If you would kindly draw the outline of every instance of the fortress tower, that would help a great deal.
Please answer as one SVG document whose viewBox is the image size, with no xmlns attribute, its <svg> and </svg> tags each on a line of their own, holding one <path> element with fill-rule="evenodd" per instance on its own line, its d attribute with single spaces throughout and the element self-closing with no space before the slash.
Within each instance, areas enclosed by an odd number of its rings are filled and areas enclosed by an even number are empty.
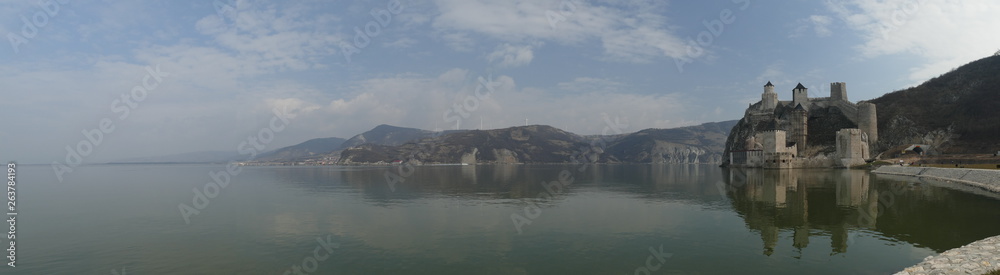
<svg viewBox="0 0 1000 275">
<path fill-rule="evenodd" d="M 778 100 L 778 96 L 774 91 L 774 85 L 769 81 L 764 87 L 764 91 L 762 95 L 762 106 L 763 110 L 772 111 L 776 108 Z"/>
<path fill-rule="evenodd" d="M 768 130 L 757 134 L 755 138 L 758 142 L 762 143 L 763 147 L 763 151 L 766 153 L 778 153 L 785 152 L 786 146 L 786 132 L 782 130 Z"/>
<path fill-rule="evenodd" d="M 840 100 L 849 101 L 847 96 L 846 83 L 842 82 L 833 82 L 830 86 L 830 98 L 833 100 Z"/>
<path fill-rule="evenodd" d="M 868 145 L 874 145 L 878 140 L 876 104 L 868 102 L 862 102 L 857 104 L 858 108 L 858 119 L 857 117 L 859 131 L 860 130 L 868 135 Z"/>
<path fill-rule="evenodd" d="M 837 166 L 844 167 L 849 167 L 864 164 L 866 159 L 870 158 L 869 145 L 864 139 L 862 135 L 863 132 L 859 129 L 845 128 L 836 132 L 836 159 L 841 162 Z"/>
<path fill-rule="evenodd" d="M 800 105 L 795 105 L 797 106 L 793 109 L 789 118 L 791 126 L 790 141 L 795 142 L 797 149 L 796 155 L 802 155 L 806 148 L 808 130 L 808 115 L 806 110 Z"/>
<path fill-rule="evenodd" d="M 804 87 L 800 82 L 793 90 L 793 100 L 792 105 L 799 105 L 801 104 L 804 108 L 808 108 L 809 104 L 808 92 L 808 88 Z"/>
</svg>

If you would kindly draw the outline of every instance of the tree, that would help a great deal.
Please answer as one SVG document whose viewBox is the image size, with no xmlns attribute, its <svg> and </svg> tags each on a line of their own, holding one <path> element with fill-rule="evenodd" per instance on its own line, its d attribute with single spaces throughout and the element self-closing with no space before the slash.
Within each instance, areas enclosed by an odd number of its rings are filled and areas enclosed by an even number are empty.
<svg viewBox="0 0 1000 275">
<path fill-rule="evenodd" d="M 993 55 L 996 56 L 1000 56 L 1000 50 L 999 50 Z"/>
</svg>

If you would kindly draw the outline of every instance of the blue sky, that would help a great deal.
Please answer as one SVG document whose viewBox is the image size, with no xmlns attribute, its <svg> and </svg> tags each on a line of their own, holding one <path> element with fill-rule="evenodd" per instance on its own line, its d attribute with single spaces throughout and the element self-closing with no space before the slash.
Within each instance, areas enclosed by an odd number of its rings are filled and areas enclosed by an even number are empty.
<svg viewBox="0 0 1000 275">
<path fill-rule="evenodd" d="M 340 1 L 54 1 L 8 1 L 0 5 L 0 31 L 9 43 L 0 43 L 0 112 L 4 119 L 0 137 L 0 158 L 28 163 L 64 162 L 68 146 L 75 151 L 90 131 L 93 148 L 83 157 L 85 162 L 210 150 L 237 152 L 240 144 L 269 126 L 277 107 L 288 121 L 264 147 L 269 150 L 319 137 L 349 137 L 380 124 L 432 129 L 500 128 L 528 124 L 547 124 L 584 135 L 607 132 L 609 121 L 615 121 L 624 133 L 649 128 L 667 128 L 740 118 L 748 103 L 759 101 L 764 83 L 773 81 L 782 100 L 799 81 L 810 88 L 811 96 L 827 96 L 830 82 L 846 82 L 850 100 L 865 100 L 917 84 L 1000 49 L 1000 36 L 993 35 L 1000 24 L 1000 1 L 763 1 L 749 0 L 679 1 L 560 1 L 398 0 Z M 93 132 L 106 120 L 114 130 L 103 132 L 97 143 Z M 356 43 L 356 30 L 367 28 L 370 35 Z M 131 92 L 138 86 L 145 90 L 136 101 Z M 480 86 L 479 78 L 487 79 L 492 92 Z M 357 48 L 346 59 L 345 49 Z M 126 106 L 123 95 L 135 104 Z"/>
</svg>

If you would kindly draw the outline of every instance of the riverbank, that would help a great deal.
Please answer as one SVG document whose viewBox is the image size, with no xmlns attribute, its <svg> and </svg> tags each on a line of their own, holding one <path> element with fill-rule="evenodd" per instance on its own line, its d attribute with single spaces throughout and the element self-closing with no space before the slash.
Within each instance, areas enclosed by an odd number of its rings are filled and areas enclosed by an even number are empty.
<svg viewBox="0 0 1000 275">
<path fill-rule="evenodd" d="M 897 274 L 909 275 L 926 274 L 985 274 L 994 270 L 1000 269 L 1000 236 L 994 236 L 968 244 L 964 246 L 946 251 L 943 253 L 925 258 L 922 262 L 907 268 Z M 921 167 L 883 166 L 873 171 L 873 173 L 885 175 L 917 177 L 916 178 L 949 183 L 958 183 L 964 187 L 973 187 L 977 189 L 988 191 L 992 197 L 1000 193 L 1000 170 Z M 963 189 L 957 185 L 955 189 Z"/>
<path fill-rule="evenodd" d="M 1000 170 L 973 169 L 953 168 L 915 167 L 891 166 L 883 166 L 874 170 L 873 173 L 880 174 L 907 176 L 922 178 L 927 178 L 958 183 L 996 193 L 1000 193 Z"/>
<path fill-rule="evenodd" d="M 1000 253 L 997 252 L 1000 247 L 1000 236 L 994 236 L 968 244 L 964 246 L 946 251 L 940 254 L 925 258 L 923 262 L 900 271 L 896 275 L 952 274 L 986 274 L 989 272 L 1000 269 Z"/>
</svg>

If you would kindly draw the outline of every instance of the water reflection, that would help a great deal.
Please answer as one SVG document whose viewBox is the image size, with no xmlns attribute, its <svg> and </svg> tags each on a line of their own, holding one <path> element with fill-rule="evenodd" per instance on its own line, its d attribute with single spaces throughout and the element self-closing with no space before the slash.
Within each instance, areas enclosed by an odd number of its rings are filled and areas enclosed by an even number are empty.
<svg viewBox="0 0 1000 275">
<path fill-rule="evenodd" d="M 763 255 L 772 255 L 783 231 L 791 231 L 792 246 L 800 252 L 819 236 L 825 238 L 829 236 L 831 254 L 845 253 L 859 232 L 870 232 L 896 242 L 905 242 L 929 248 L 939 252 L 973 241 L 1000 233 L 1000 215 L 994 211 L 970 211 L 986 205 L 997 205 L 997 200 L 920 183 L 878 178 L 866 171 L 852 170 L 806 170 L 802 169 L 762 170 L 724 169 L 727 186 L 726 196 L 731 200 L 732 207 L 745 221 L 748 228 L 759 234 L 763 242 Z"/>
<path fill-rule="evenodd" d="M 919 247 L 927 247 L 939 252 L 1000 233 L 1000 213 L 985 210 L 996 208 L 998 200 L 923 183 L 876 177 L 866 171 L 838 169 L 793 169 L 789 170 L 727 169 L 704 165 L 480 165 L 476 166 L 422 166 L 409 171 L 401 167 L 351 167 L 267 168 L 282 182 L 291 183 L 315 193 L 348 191 L 359 194 L 366 202 L 378 205 L 390 205 L 442 197 L 454 198 L 471 202 L 487 200 L 493 203 L 520 205 L 527 199 L 533 200 L 544 197 L 538 205 L 544 208 L 558 207 L 568 199 L 589 192 L 612 192 L 651 202 L 675 202 L 715 209 L 731 209 L 743 219 L 747 228 L 761 237 L 763 255 L 772 255 L 787 232 L 790 246 L 800 253 L 813 242 L 830 242 L 830 254 L 845 253 L 860 235 L 882 238 L 892 242 L 911 243 Z M 551 197 L 541 195 L 546 191 L 541 183 L 556 180 L 560 171 L 570 171 L 575 179 L 572 185 Z M 385 176 L 388 172 L 407 176 L 391 189 Z"/>
<path fill-rule="evenodd" d="M 560 171 L 568 171 L 574 177 L 573 186 L 564 191 L 571 193 L 581 188 L 599 187 L 653 199 L 688 199 L 697 204 L 715 204 L 722 195 L 716 185 L 702 184 L 706 181 L 717 182 L 723 179 L 714 165 L 530 165 L 426 166 L 417 167 L 411 170 L 400 166 L 376 167 L 275 167 L 267 168 L 282 182 L 296 184 L 313 192 L 332 191 L 342 188 L 350 188 L 361 193 L 368 199 L 387 203 L 399 200 L 409 200 L 442 195 L 461 197 L 493 199 L 520 199 L 539 198 L 539 193 L 545 191 L 541 183 L 557 180 Z M 398 182 L 391 188 L 387 174 Z"/>
<path fill-rule="evenodd" d="M 1000 200 L 944 188 L 932 183 L 874 176 L 859 170 L 726 170 L 708 165 L 482 165 L 478 166 L 418 166 L 391 190 L 384 174 L 400 172 L 398 167 L 248 167 L 188 225 L 178 216 L 177 203 L 192 201 L 192 188 L 203 186 L 209 171 L 218 171 L 222 166 L 82 166 L 73 179 L 80 184 L 60 184 L 53 179 L 48 166 L 26 167 L 24 171 L 27 194 L 34 194 L 24 207 L 35 222 L 26 222 L 24 256 L 25 274 L 95 273 L 128 265 L 129 271 L 154 274 L 229 274 L 280 273 L 315 249 L 317 237 L 329 236 L 341 245 L 336 255 L 320 263 L 321 273 L 350 274 L 619 274 L 634 271 L 649 255 L 648 248 L 662 246 L 673 254 L 659 274 L 728 274 L 735 270 L 748 274 L 828 274 L 890 273 L 915 263 L 934 251 L 941 252 L 1000 232 Z M 551 198 L 539 199 L 543 181 L 557 180 L 561 171 L 570 171 L 576 181 Z M 510 215 L 523 212 L 528 202 L 537 202 L 542 211 L 519 235 Z"/>
<path fill-rule="evenodd" d="M 814 235 L 830 236 L 832 254 L 846 253 L 849 243 L 848 230 L 860 228 L 874 228 L 876 219 L 866 219 L 864 215 L 877 216 L 878 191 L 870 186 L 870 175 L 867 171 L 849 170 L 803 170 L 799 169 L 765 170 L 728 170 L 731 190 L 728 195 L 732 198 L 734 209 L 744 217 L 749 228 L 760 233 L 764 245 L 763 252 L 767 256 L 773 253 L 779 238 L 779 229 L 789 229 L 793 231 L 792 246 L 800 252 L 809 245 L 810 237 Z"/>
</svg>

